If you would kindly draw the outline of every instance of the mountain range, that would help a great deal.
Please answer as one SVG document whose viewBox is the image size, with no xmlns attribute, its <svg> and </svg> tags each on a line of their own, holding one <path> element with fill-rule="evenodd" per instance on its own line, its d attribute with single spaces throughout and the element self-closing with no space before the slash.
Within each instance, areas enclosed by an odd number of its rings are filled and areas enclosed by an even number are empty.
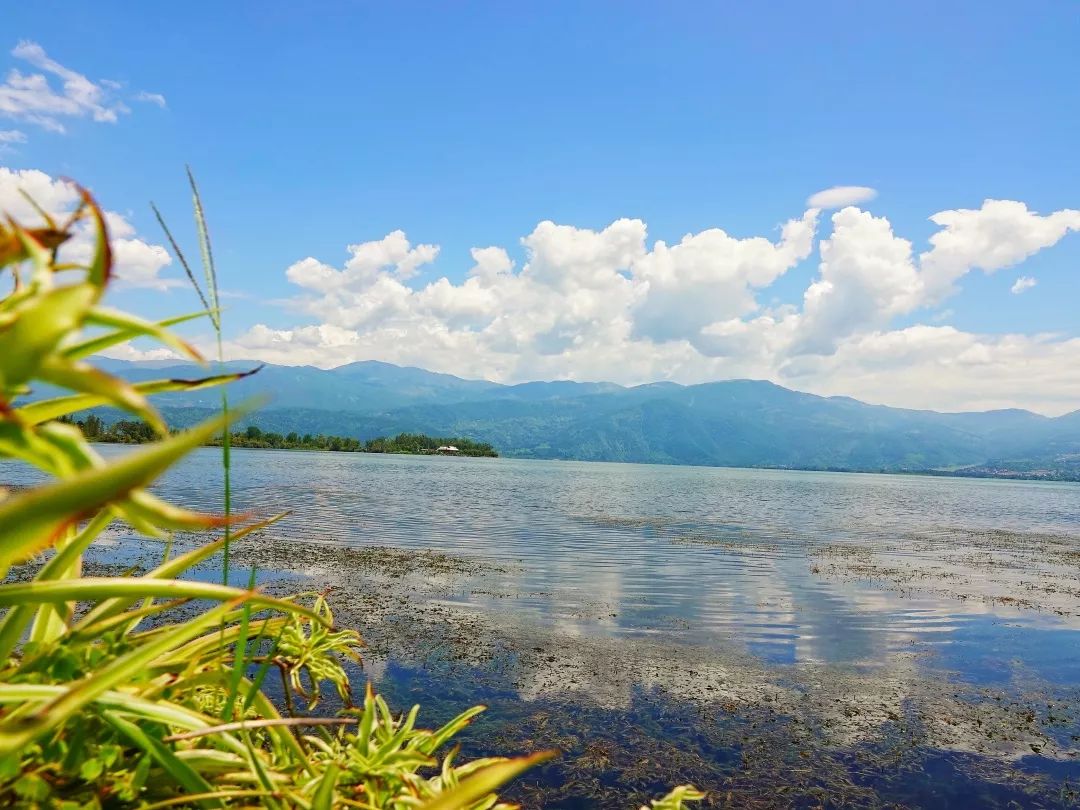
<svg viewBox="0 0 1080 810">
<path fill-rule="evenodd" d="M 1009 472 L 1046 477 L 1071 477 L 1080 472 L 1080 411 L 1053 418 L 1018 409 L 960 413 L 945 413 L 871 405 L 846 397 L 823 397 L 791 390 L 766 381 L 735 380 L 689 385 L 664 382 L 628 387 L 607 383 L 559 381 L 506 385 L 366 360 L 330 369 L 270 365 L 231 386 L 232 401 L 262 395 L 271 402 L 245 423 L 280 432 L 321 433 L 366 439 L 405 431 L 444 436 L 462 436 L 491 443 L 505 456 L 704 465 L 876 471 L 926 471 Z M 164 395 L 155 399 L 171 424 L 185 427 L 220 407 L 220 394 L 215 388 Z M 103 368 L 132 381 L 169 377 L 194 378 L 207 372 L 192 364 L 147 364 L 103 359 Z M 225 367 L 244 370 L 259 364 L 233 361 Z"/>
</svg>

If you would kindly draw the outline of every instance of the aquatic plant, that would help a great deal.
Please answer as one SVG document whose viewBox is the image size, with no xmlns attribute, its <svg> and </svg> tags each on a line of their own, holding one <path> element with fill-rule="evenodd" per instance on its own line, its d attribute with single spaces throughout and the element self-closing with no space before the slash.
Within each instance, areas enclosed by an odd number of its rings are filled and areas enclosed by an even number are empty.
<svg viewBox="0 0 1080 810">
<path fill-rule="evenodd" d="M 356 707 L 346 663 L 359 660 L 360 634 L 335 626 L 330 606 L 320 593 L 278 598 L 255 590 L 253 570 L 246 587 L 232 587 L 226 568 L 220 584 L 184 577 L 238 540 L 282 517 L 252 523 L 232 512 L 226 487 L 224 515 L 200 514 L 163 501 L 146 487 L 192 449 L 223 433 L 251 408 L 231 409 L 187 431 L 171 434 L 147 397 L 161 392 L 221 385 L 237 378 L 237 373 L 130 384 L 86 362 L 95 353 L 138 337 L 152 338 L 194 360 L 202 360 L 196 349 L 169 331 L 169 326 L 208 315 L 220 335 L 215 276 L 197 191 L 196 213 L 211 292 L 204 311 L 156 323 L 105 307 L 101 300 L 114 275 L 105 217 L 89 193 L 81 191 L 82 204 L 62 225 L 41 210 L 42 228 L 0 223 L 0 272 L 11 272 L 12 289 L 0 302 L 0 453 L 46 473 L 49 484 L 0 496 L 0 740 L 0 802 L 6 806 L 83 807 L 263 806 L 285 808 L 501 808 L 496 789 L 551 754 L 457 762 L 457 748 L 444 749 L 483 707 L 470 709 L 435 731 L 416 728 L 419 706 L 397 717 L 369 685 Z M 83 555 L 117 519 L 162 542 L 162 560 L 153 570 L 121 576 L 92 576 L 83 571 Z M 147 425 L 156 440 L 107 464 L 68 416 L 102 404 L 122 409 Z M 224 535 L 174 557 L 171 531 L 218 529 Z M 89 239 L 93 248 L 86 263 L 61 261 L 64 244 L 73 239 Z M 334 716 L 311 714 L 326 687 L 334 689 L 344 708 Z M 46 383 L 68 392 L 48 400 L 22 402 L 33 383 Z M 701 795 L 681 787 L 653 806 L 676 810 Z M 263 685 L 274 670 L 280 675 L 283 707 L 275 704 Z"/>
</svg>

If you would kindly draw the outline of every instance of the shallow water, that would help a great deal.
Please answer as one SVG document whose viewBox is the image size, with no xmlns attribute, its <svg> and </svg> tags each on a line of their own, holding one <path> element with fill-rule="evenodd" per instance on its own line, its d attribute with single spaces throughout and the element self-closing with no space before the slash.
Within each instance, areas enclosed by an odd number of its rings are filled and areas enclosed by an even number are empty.
<svg viewBox="0 0 1080 810">
<path fill-rule="evenodd" d="M 1080 683 L 1080 618 L 918 592 L 907 595 L 855 577 L 827 577 L 813 571 L 815 550 L 843 543 L 869 548 L 899 547 L 898 555 L 937 561 L 938 550 L 923 549 L 927 537 L 948 540 L 964 530 L 1010 530 L 1080 536 L 1080 484 L 592 463 L 241 450 L 234 454 L 233 492 L 236 507 L 263 514 L 292 509 L 268 534 L 301 545 L 309 543 L 434 549 L 508 564 L 483 584 L 450 598 L 483 608 L 493 605 L 526 615 L 586 634 L 629 637 L 656 632 L 706 645 L 715 640 L 735 641 L 768 661 L 874 664 L 898 649 L 925 648 L 941 652 L 952 668 L 969 666 L 975 678 L 991 651 L 1022 644 L 1026 666 Z M 213 509 L 220 499 L 220 455 L 203 449 L 166 476 L 157 491 L 180 503 Z"/>
<path fill-rule="evenodd" d="M 1080 573 L 1080 488 L 1078 484 L 567 462 L 244 450 L 234 451 L 233 490 L 235 508 L 263 516 L 289 508 L 293 514 L 267 531 L 267 540 L 293 549 L 300 570 L 312 545 L 435 550 L 484 562 L 472 577 L 428 574 L 434 605 L 469 615 L 529 626 L 604 645 L 676 644 L 691 650 L 736 650 L 755 666 L 783 681 L 796 672 L 835 666 L 889 683 L 903 679 L 903 700 L 920 674 L 967 686 L 1020 693 L 1034 682 L 1042 694 L 1067 693 L 1080 683 L 1080 594 L 1071 588 Z M 212 510 L 220 507 L 220 451 L 204 448 L 167 474 L 154 490 L 174 502 Z M 420 668 L 391 662 L 380 671 L 388 694 L 409 695 L 411 683 L 424 682 L 425 705 L 439 694 L 439 683 Z M 658 685 L 639 681 L 625 696 L 604 708 L 644 724 L 657 704 L 641 699 Z M 525 698 L 533 718 L 553 693 L 520 681 L 499 686 L 504 713 Z M 1079 773 L 1067 734 L 1057 760 L 1020 764 L 1045 774 L 1064 768 L 1065 783 Z M 450 703 L 493 699 L 471 676 L 442 689 Z M 920 777 L 934 795 L 935 769 L 954 754 L 937 750 L 921 758 Z M 930 806 L 937 802 L 903 795 L 895 785 L 884 791 L 897 801 Z M 714 742 L 709 756 L 718 764 L 734 756 L 724 742 Z M 0 466 L 0 481 L 19 482 L 9 466 Z M 1005 788 L 986 794 L 1004 801 L 1014 798 Z"/>
<path fill-rule="evenodd" d="M 233 491 L 235 508 L 264 516 L 287 508 L 293 513 L 267 533 L 293 543 L 433 549 L 507 564 L 482 584 L 449 598 L 483 609 L 493 605 L 527 616 L 584 634 L 631 637 L 657 633 L 706 645 L 713 641 L 737 642 L 766 661 L 875 664 L 897 649 L 928 648 L 977 679 L 985 677 L 985 658 L 1003 649 L 1022 650 L 1024 663 L 1050 677 L 1080 682 L 1080 618 L 922 591 L 901 592 L 857 576 L 823 577 L 817 553 L 845 543 L 943 567 L 941 549 L 925 547 L 927 538 L 946 548 L 965 531 L 1006 530 L 1076 536 L 1074 548 L 1080 553 L 1080 484 L 906 476 L 496 459 L 234 450 Z M 202 448 L 166 475 L 154 490 L 176 503 L 213 510 L 221 507 L 220 451 Z M 19 482 L 15 467 L 1 465 L 0 480 Z M 123 453 L 126 448 L 104 446 L 105 454 Z"/>
</svg>

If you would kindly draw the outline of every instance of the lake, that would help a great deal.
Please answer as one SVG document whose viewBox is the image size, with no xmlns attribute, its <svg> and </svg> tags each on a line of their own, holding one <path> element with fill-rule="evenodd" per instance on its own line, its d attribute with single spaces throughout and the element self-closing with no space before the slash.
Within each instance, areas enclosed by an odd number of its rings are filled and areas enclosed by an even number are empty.
<svg viewBox="0 0 1080 810">
<path fill-rule="evenodd" d="M 665 784 L 690 780 L 739 806 L 887 805 L 946 806 L 957 803 L 1070 805 L 1080 778 L 1077 686 L 1080 681 L 1080 484 L 496 459 L 234 450 L 234 507 L 261 517 L 288 508 L 292 513 L 237 555 L 237 567 L 255 563 L 263 578 L 284 574 L 340 595 L 339 620 L 357 624 L 372 646 L 366 670 L 398 707 L 419 699 L 430 722 L 479 700 L 492 708 L 465 742 L 473 754 L 556 746 L 567 756 L 523 781 L 514 797 L 530 806 L 623 806 Z M 212 510 L 220 507 L 220 450 L 201 449 L 164 477 L 154 491 L 179 504 Z M 22 481 L 4 464 L 0 480 Z"/>
</svg>

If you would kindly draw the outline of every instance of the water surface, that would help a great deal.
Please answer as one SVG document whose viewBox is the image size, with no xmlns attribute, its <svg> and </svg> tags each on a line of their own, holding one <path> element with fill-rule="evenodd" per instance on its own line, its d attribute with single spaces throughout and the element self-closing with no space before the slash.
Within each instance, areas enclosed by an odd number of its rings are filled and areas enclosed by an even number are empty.
<svg viewBox="0 0 1080 810">
<path fill-rule="evenodd" d="M 632 782 L 645 793 L 673 780 L 695 779 L 711 790 L 739 787 L 744 804 L 805 804 L 823 792 L 837 804 L 945 806 L 949 796 L 976 795 L 987 805 L 1030 800 L 1069 805 L 1078 779 L 1076 694 L 1080 671 L 1080 484 L 545 461 L 243 450 L 233 453 L 233 507 L 260 516 L 292 510 L 258 541 L 276 549 L 270 563 L 310 574 L 315 584 L 345 584 L 350 597 L 383 590 L 410 609 L 349 613 L 359 624 L 390 623 L 392 637 L 420 638 L 416 596 L 392 591 L 393 570 L 377 582 L 353 578 L 326 554 L 342 548 L 435 551 L 478 562 L 470 574 L 420 573 L 423 606 L 459 618 L 425 642 L 425 658 L 394 649 L 368 667 L 386 693 L 403 702 L 419 699 L 438 716 L 483 699 L 503 720 L 469 743 L 477 753 L 534 747 L 559 730 L 553 743 L 577 757 L 525 783 L 517 797 L 532 806 L 618 806 L 604 791 Z M 156 493 L 185 506 L 220 509 L 221 451 L 198 450 L 155 485 Z M 448 679 L 433 662 L 448 649 L 477 647 L 512 627 L 520 644 L 499 647 L 512 663 L 495 668 L 498 650 Z M 667 746 L 648 755 L 671 764 L 671 772 L 639 774 L 634 770 L 652 740 Z M 770 789 L 780 773 L 798 783 L 784 802 Z M 21 473 L 0 465 L 0 481 L 19 482 Z M 1006 731 L 977 736 L 993 722 Z M 764 761 L 759 774 L 746 751 Z M 107 456 L 127 450 L 105 445 Z"/>
<path fill-rule="evenodd" d="M 1080 484 L 574 462 L 248 450 L 234 453 L 233 490 L 236 507 L 267 515 L 287 507 L 293 513 L 269 532 L 289 543 L 433 549 L 508 563 L 504 570 L 456 598 L 476 606 L 506 608 L 505 598 L 486 595 L 513 593 L 513 611 L 590 634 L 631 637 L 659 633 L 701 643 L 736 640 L 767 661 L 881 663 L 896 649 L 959 647 L 944 654 L 952 667 L 969 657 L 976 671 L 987 653 L 1019 642 L 1028 666 L 1080 680 L 1080 620 L 1045 610 L 1015 610 L 1003 604 L 888 588 L 870 578 L 823 576 L 817 553 L 844 544 L 879 550 L 885 548 L 909 564 L 923 560 L 936 565 L 972 533 L 992 530 L 1080 537 Z M 159 494 L 181 503 L 211 509 L 220 506 L 220 455 L 207 448 L 170 472 L 158 487 Z"/>
</svg>

